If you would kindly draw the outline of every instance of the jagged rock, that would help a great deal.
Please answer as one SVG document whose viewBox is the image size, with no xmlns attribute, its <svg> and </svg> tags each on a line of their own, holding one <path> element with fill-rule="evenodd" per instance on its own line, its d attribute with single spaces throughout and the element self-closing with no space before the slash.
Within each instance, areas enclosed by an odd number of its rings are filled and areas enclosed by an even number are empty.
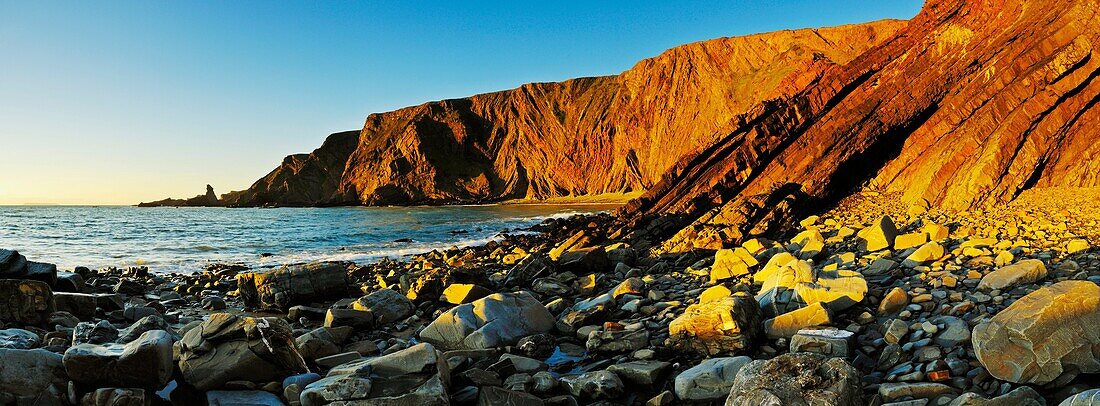
<svg viewBox="0 0 1100 406">
<path fill-rule="evenodd" d="M 311 406 L 331 403 L 413 405 L 449 405 L 446 387 L 449 383 L 449 371 L 441 353 L 428 343 L 420 343 L 403 350 L 381 356 L 353 361 L 331 369 L 325 378 L 309 384 L 301 391 L 300 400 L 303 406 Z"/>
<path fill-rule="evenodd" d="M 514 391 L 492 386 L 483 386 L 479 388 L 477 406 L 540 406 L 545 403 L 541 398 L 522 392 Z"/>
<path fill-rule="evenodd" d="M 520 338 L 534 334 L 549 332 L 554 326 L 554 318 L 538 300 L 525 291 L 516 293 L 497 293 L 467 304 L 457 306 L 444 313 L 421 331 L 420 339 L 446 349 L 483 349 L 515 344 Z"/>
<path fill-rule="evenodd" d="M 57 269 L 54 264 L 29 261 L 21 254 L 13 250 L 0 249 L 0 279 L 24 279 L 40 281 L 45 283 L 50 286 L 54 286 L 57 280 Z"/>
<path fill-rule="evenodd" d="M 326 327 L 334 328 L 337 327 L 350 327 L 358 329 L 370 329 L 376 325 L 375 319 L 373 313 L 361 310 L 336 308 L 332 308 L 327 310 L 323 324 Z"/>
<path fill-rule="evenodd" d="M 207 406 L 242 406 L 246 405 L 253 406 L 283 406 L 284 404 L 276 395 L 269 392 L 256 390 L 234 391 L 227 391 L 218 390 L 206 392 Z"/>
<path fill-rule="evenodd" d="M 589 334 L 586 344 L 586 348 L 590 351 L 597 352 L 611 352 L 609 353 L 634 351 L 646 347 L 649 343 L 649 334 L 647 330 L 642 329 L 631 331 L 595 331 Z"/>
<path fill-rule="evenodd" d="M 733 357 L 715 358 L 703 360 L 700 364 L 688 369 L 676 376 L 674 383 L 675 393 L 679 399 L 687 401 L 711 401 L 721 399 L 729 395 L 734 379 L 741 368 L 753 361 L 750 357 L 744 356 Z"/>
<path fill-rule="evenodd" d="M 871 225 L 858 232 L 857 235 L 860 239 L 860 249 L 867 251 L 877 251 L 892 248 L 898 234 L 898 230 L 893 221 L 889 216 L 884 216 Z"/>
<path fill-rule="evenodd" d="M 895 314 L 909 304 L 909 297 L 905 290 L 899 287 L 894 287 L 888 292 L 880 303 L 878 309 L 879 315 L 885 316 Z"/>
<path fill-rule="evenodd" d="M 972 334 L 973 347 L 978 359 L 991 375 L 1002 380 L 1024 384 L 1045 384 L 1060 378 L 1064 374 L 1070 377 L 1080 373 L 1100 373 L 1100 361 L 1097 350 L 1100 346 L 1100 329 L 1095 328 L 1100 322 L 1100 286 L 1088 281 L 1064 281 L 1035 291 L 1014 302 L 991 319 L 976 326 Z"/>
<path fill-rule="evenodd" d="M 946 251 L 943 247 L 936 242 L 933 241 L 925 243 L 906 257 L 902 264 L 907 267 L 913 268 L 937 260 L 942 257 L 943 257 Z"/>
<path fill-rule="evenodd" d="M 714 355 L 722 353 L 735 353 L 750 350 L 760 335 L 761 316 L 759 306 L 752 296 L 742 293 L 738 293 L 721 299 L 689 306 L 682 315 L 673 320 L 669 325 L 669 344 L 673 347 L 697 352 L 706 355 Z"/>
<path fill-rule="evenodd" d="M 741 276 L 750 273 L 749 268 L 757 264 L 756 260 L 745 248 L 739 247 L 735 249 L 721 249 L 716 252 L 714 260 L 710 273 L 710 280 L 714 282 L 722 280 Z"/>
<path fill-rule="evenodd" d="M 339 327 L 335 328 L 327 327 L 320 327 L 298 337 L 295 341 L 298 349 L 303 358 L 307 360 L 316 360 L 320 358 L 336 354 L 340 352 L 340 347 L 352 332 L 351 327 Z"/>
<path fill-rule="evenodd" d="M 241 273 L 237 275 L 237 280 L 240 297 L 247 306 L 261 308 L 286 309 L 294 305 L 307 304 L 312 301 L 344 296 L 348 293 L 349 285 L 347 273 L 348 263 L 338 262 L 317 262 L 303 265 L 292 265 L 269 271 Z"/>
<path fill-rule="evenodd" d="M 359 299 L 352 303 L 352 309 L 362 311 L 366 311 L 372 314 L 375 325 L 383 325 L 406 319 L 414 313 L 415 307 L 411 300 L 405 296 L 390 289 L 381 289 Z"/>
<path fill-rule="evenodd" d="M 65 352 L 63 360 L 66 372 L 70 378 L 77 382 L 98 387 L 132 387 L 156 390 L 162 388 L 170 379 L 174 368 L 173 361 L 173 339 L 168 332 L 161 330 L 152 330 L 142 334 L 135 340 L 124 345 L 118 344 L 97 345 L 93 344 L 81 344 L 71 347 Z"/>
<path fill-rule="evenodd" d="M 173 342 L 178 340 L 180 337 L 178 334 L 164 318 L 158 315 L 151 315 L 142 318 L 131 325 L 123 329 L 118 331 L 117 342 L 123 344 L 128 343 L 137 339 L 146 332 L 156 330 L 161 330 L 167 332 L 171 337 Z"/>
<path fill-rule="evenodd" d="M 1035 282 L 1046 277 L 1048 271 L 1042 261 L 1034 259 L 1027 259 L 998 269 L 984 276 L 977 288 L 987 290 L 999 289 L 1004 290 L 1017 285 Z"/>
<path fill-rule="evenodd" d="M 562 253 L 558 260 L 558 269 L 562 272 L 571 272 L 576 274 L 595 273 L 604 272 L 610 265 L 606 252 L 603 247 L 590 247 L 574 249 Z"/>
<path fill-rule="evenodd" d="M 137 388 L 100 388 L 85 394 L 81 399 L 81 406 L 144 406 L 148 405 L 151 399 L 147 399 L 145 390 Z"/>
<path fill-rule="evenodd" d="M 41 349 L 26 350 L 0 349 L 0 384 L 0 393 L 6 393 L 14 395 L 19 398 L 27 400 L 25 404 L 35 404 L 35 397 L 46 395 L 46 399 L 50 399 L 50 394 L 56 398 L 64 398 L 68 381 L 61 355 Z M 42 403 L 49 404 L 43 398 Z"/>
<path fill-rule="evenodd" d="M 1077 394 L 1063 400 L 1058 406 L 1095 406 L 1100 404 L 1100 389 L 1092 389 Z"/>
<path fill-rule="evenodd" d="M 175 344 L 175 351 L 178 356 L 178 363 L 183 379 L 200 390 L 208 390 L 218 388 L 231 380 L 243 380 L 265 382 L 281 379 L 286 376 L 306 370 L 306 365 L 297 350 L 289 327 L 282 319 L 245 317 L 216 312 L 198 326 L 186 331 L 182 339 Z"/>
<path fill-rule="evenodd" d="M 854 341 L 854 334 L 849 331 L 832 329 L 810 329 L 808 330 L 800 330 L 790 339 L 790 349 L 791 353 L 803 352 L 809 352 L 821 354 L 831 358 L 834 357 L 848 359 L 853 355 L 851 347 Z"/>
<path fill-rule="evenodd" d="M 740 369 L 732 383 L 732 388 L 725 403 L 728 406 L 815 404 L 820 405 L 857 406 L 863 405 L 858 371 L 842 359 L 826 357 L 818 354 L 804 353 L 793 353 L 780 355 L 770 360 L 755 360 Z"/>
<path fill-rule="evenodd" d="M 39 325 L 45 322 L 54 310 L 54 306 L 51 289 L 45 282 L 29 280 L 7 279 L 0 279 L 0 298 L 4 298 L 0 303 L 0 321 L 4 321 L 32 325 Z"/>
<path fill-rule="evenodd" d="M 53 298 L 56 310 L 69 312 L 83 321 L 89 321 L 95 316 L 98 302 L 98 295 L 94 294 L 73 293 L 61 292 L 53 292 Z"/>
<path fill-rule="evenodd" d="M 608 367 L 607 370 L 614 373 L 628 383 L 643 387 L 650 385 L 658 384 L 660 379 L 669 368 L 671 364 L 667 362 L 659 361 L 629 361 L 629 362 L 613 364 Z"/>
<path fill-rule="evenodd" d="M 33 332 L 21 329 L 12 328 L 0 330 L 0 349 L 12 349 L 23 350 L 35 348 L 41 342 L 41 338 Z"/>
</svg>

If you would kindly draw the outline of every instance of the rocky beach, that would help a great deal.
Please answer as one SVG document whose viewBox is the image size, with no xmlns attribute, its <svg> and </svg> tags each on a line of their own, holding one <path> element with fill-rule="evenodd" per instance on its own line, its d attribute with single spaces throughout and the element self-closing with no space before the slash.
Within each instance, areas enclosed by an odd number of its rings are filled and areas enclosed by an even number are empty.
<svg viewBox="0 0 1100 406">
<path fill-rule="evenodd" d="M 482 246 L 424 253 L 409 260 L 363 264 L 320 261 L 255 272 L 243 266 L 214 265 L 194 274 L 160 274 L 143 268 L 58 270 L 10 250 L 0 251 L 0 320 L 0 403 L 9 404 L 143 405 L 148 404 L 277 405 L 372 404 L 495 404 L 957 405 L 1091 405 L 1099 399 L 1100 351 L 1100 254 L 1092 243 L 1100 237 L 1100 189 L 1032 189 L 1006 207 L 960 212 L 903 204 L 896 194 L 867 191 L 846 198 L 835 208 L 788 225 L 786 232 L 754 238 L 734 247 L 652 255 L 624 236 L 622 219 L 610 214 L 551 219 L 531 229 L 539 234 L 516 235 Z"/>
</svg>

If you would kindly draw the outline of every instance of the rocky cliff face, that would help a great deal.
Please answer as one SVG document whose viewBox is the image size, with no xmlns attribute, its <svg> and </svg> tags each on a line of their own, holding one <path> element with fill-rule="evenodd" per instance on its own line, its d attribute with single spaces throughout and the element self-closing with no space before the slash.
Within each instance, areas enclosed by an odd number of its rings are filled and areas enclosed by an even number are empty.
<svg viewBox="0 0 1100 406">
<path fill-rule="evenodd" d="M 962 0 L 929 1 L 918 15 L 892 37 L 845 64 L 821 64 L 820 69 L 806 71 L 805 88 L 757 105 L 743 124 L 675 164 L 661 181 L 623 211 L 643 230 L 636 232 L 662 241 L 660 252 L 726 244 L 778 224 L 778 220 L 818 210 L 858 188 L 902 192 L 906 201 L 966 210 L 1004 203 L 1032 186 L 1100 186 L 1100 144 L 1094 130 L 1100 122 L 1100 112 L 1094 107 L 1100 98 L 1100 60 L 1093 55 L 1094 44 L 1100 44 L 1100 22 L 1095 1 L 1050 2 Z"/>
<path fill-rule="evenodd" d="M 845 64 L 891 36 L 906 23 L 899 21 L 880 22 L 820 29 L 804 29 L 713 40 L 676 47 L 617 76 L 583 78 L 557 83 L 528 84 L 516 89 L 433 103 L 368 116 L 362 131 L 332 134 L 314 153 L 288 156 L 280 166 L 246 190 L 227 194 L 222 200 L 229 205 L 370 205 L 462 203 L 640 191 L 652 186 L 679 158 L 750 122 L 746 120 L 757 117 L 763 101 L 789 98 L 825 67 Z"/>
</svg>

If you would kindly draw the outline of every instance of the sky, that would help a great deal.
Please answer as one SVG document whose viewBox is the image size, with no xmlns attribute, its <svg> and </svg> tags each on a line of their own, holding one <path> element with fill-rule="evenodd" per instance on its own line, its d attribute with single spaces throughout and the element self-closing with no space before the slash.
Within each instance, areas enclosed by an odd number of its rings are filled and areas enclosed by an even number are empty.
<svg viewBox="0 0 1100 406">
<path fill-rule="evenodd" d="M 122 204 L 199 195 L 210 183 L 219 194 L 245 188 L 277 166 L 285 155 L 312 151 L 332 132 L 359 129 L 368 114 L 431 101 L 511 88 L 530 82 L 558 81 L 574 77 L 616 74 L 675 45 L 714 38 L 789 29 L 858 23 L 887 18 L 909 19 L 919 11 L 921 2 L 913 0 L 787 1 L 783 0 L 650 2 L 644 1 L 471 2 L 345 1 L 0 1 L 0 204 Z"/>
</svg>

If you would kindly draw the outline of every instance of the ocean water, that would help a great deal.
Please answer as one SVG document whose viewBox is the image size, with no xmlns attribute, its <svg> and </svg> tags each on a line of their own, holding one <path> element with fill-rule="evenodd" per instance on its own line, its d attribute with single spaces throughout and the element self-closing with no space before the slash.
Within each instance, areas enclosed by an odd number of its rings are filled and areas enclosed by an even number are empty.
<svg viewBox="0 0 1100 406">
<path fill-rule="evenodd" d="M 212 262 L 233 262 L 262 267 L 319 260 L 344 260 L 367 263 L 386 257 L 398 258 L 439 248 L 483 244 L 507 232 L 517 233 L 549 218 L 612 210 L 613 205 L 482 205 L 478 206 L 404 207 L 274 208 L 146 208 L 115 206 L 0 206 L 0 248 L 16 249 L 33 261 L 56 263 L 63 271 L 78 266 L 96 267 L 145 265 L 155 272 L 195 272 Z"/>
</svg>

